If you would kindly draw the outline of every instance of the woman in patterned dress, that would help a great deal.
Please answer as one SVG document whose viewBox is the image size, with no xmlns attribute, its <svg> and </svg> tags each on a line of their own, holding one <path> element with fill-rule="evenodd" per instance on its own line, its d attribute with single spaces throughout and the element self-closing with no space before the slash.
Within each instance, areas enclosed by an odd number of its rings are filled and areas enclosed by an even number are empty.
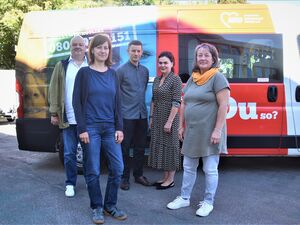
<svg viewBox="0 0 300 225">
<path fill-rule="evenodd" d="M 150 167 L 164 171 L 163 178 L 155 183 L 156 189 L 166 189 L 174 187 L 174 178 L 176 170 L 180 170 L 181 158 L 178 135 L 179 121 L 178 110 L 180 106 L 181 96 L 181 91 L 182 83 L 179 77 L 174 74 L 175 59 L 172 53 L 164 50 L 158 57 L 158 67 L 161 72 L 161 76 L 156 77 L 153 84 L 153 94 L 150 113 L 151 143 L 150 141 L 150 154 L 148 164 Z"/>
</svg>

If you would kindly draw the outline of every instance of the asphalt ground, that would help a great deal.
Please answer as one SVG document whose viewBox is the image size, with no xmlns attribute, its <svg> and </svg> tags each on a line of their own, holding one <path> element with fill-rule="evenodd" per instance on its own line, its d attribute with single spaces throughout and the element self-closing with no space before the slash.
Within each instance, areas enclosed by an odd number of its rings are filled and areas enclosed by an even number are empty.
<svg viewBox="0 0 300 225">
<path fill-rule="evenodd" d="M 124 221 L 118 221 L 110 217 L 105 217 L 105 224 L 141 225 L 152 224 L 171 225 L 186 224 L 300 224 L 300 158 L 274 157 L 235 157 L 231 158 L 222 158 L 219 170 L 219 186 L 215 201 L 214 211 L 207 217 L 203 218 L 196 216 L 197 205 L 203 196 L 204 180 L 200 168 L 191 199 L 191 207 L 175 210 L 168 210 L 165 205 L 180 193 L 182 171 L 176 173 L 175 182 L 175 187 L 167 190 L 157 190 L 153 187 L 146 187 L 135 183 L 131 177 L 131 187 L 129 191 L 119 190 L 118 206 L 128 214 L 128 219 Z M 15 134 L 15 125 L 0 121 L 0 158 L 1 162 L 0 177 L 0 224 L 30 224 L 34 225 L 41 224 L 92 224 L 91 213 L 89 206 L 89 199 L 83 176 L 78 176 L 75 198 L 65 198 L 64 193 L 64 170 L 59 160 L 57 153 L 40 153 L 21 151 L 17 150 L 17 142 Z M 161 172 L 145 167 L 144 175 L 153 182 L 161 177 Z M 104 194 L 107 177 L 107 171 L 103 170 L 100 180 L 102 189 Z"/>
</svg>

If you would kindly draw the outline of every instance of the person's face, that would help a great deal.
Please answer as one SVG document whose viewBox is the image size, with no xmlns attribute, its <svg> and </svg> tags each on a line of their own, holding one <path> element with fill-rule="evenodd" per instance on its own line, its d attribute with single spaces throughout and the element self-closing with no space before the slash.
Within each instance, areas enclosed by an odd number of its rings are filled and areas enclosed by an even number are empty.
<svg viewBox="0 0 300 225">
<path fill-rule="evenodd" d="M 197 56 L 196 54 L 197 60 L 197 64 L 202 74 L 203 73 L 207 71 L 212 67 L 213 61 L 212 55 L 209 50 L 209 49 L 205 47 L 202 47 L 197 50 Z"/>
<path fill-rule="evenodd" d="M 81 57 L 83 58 L 85 54 L 86 50 L 86 46 L 84 41 L 85 40 L 79 37 L 78 37 L 74 39 L 73 39 L 71 43 L 71 52 L 72 58 L 77 58 Z"/>
<path fill-rule="evenodd" d="M 135 64 L 139 62 L 143 53 L 142 46 L 138 45 L 132 45 L 128 48 L 128 52 L 129 56 L 131 62 Z"/>
<path fill-rule="evenodd" d="M 165 75 L 169 74 L 170 73 L 173 66 L 173 64 L 170 60 L 169 58 L 164 56 L 165 57 L 160 57 L 158 60 L 158 67 L 162 74 Z"/>
<path fill-rule="evenodd" d="M 104 42 L 104 43 L 97 46 L 93 48 L 93 53 L 92 51 L 93 55 L 94 53 L 95 61 L 104 62 L 108 59 L 109 53 L 109 46 L 108 42 Z"/>
</svg>

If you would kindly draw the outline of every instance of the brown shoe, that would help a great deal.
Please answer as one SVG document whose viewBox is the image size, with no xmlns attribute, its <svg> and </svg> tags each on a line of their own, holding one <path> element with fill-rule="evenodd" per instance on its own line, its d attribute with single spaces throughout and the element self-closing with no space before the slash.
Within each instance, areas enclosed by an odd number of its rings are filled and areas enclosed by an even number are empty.
<svg viewBox="0 0 300 225">
<path fill-rule="evenodd" d="M 128 180 L 124 179 L 121 181 L 120 188 L 123 190 L 129 190 L 130 188 L 130 184 Z"/>
<path fill-rule="evenodd" d="M 153 186 L 153 183 L 149 182 L 146 177 L 142 176 L 135 178 L 135 182 L 141 184 L 145 186 Z"/>
</svg>

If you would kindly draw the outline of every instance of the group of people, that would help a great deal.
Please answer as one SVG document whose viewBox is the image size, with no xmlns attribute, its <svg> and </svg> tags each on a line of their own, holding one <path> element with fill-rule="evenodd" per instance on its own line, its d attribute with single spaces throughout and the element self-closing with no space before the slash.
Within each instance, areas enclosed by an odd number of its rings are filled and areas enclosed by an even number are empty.
<svg viewBox="0 0 300 225">
<path fill-rule="evenodd" d="M 230 92 L 228 81 L 218 70 L 219 62 L 217 49 L 213 45 L 206 43 L 198 45 L 195 50 L 193 72 L 183 90 L 184 96 L 182 100 L 182 83 L 180 77 L 174 74 L 175 59 L 172 53 L 168 51 L 161 52 L 158 57 L 158 68 L 160 72 L 154 79 L 150 114 L 148 119 L 145 97 L 149 76 L 149 70 L 139 62 L 143 54 L 143 44 L 135 39 L 128 44 L 128 50 L 129 60 L 116 70 L 112 69 L 112 47 L 110 38 L 106 35 L 98 34 L 91 39 L 86 57 L 86 46 L 84 40 L 81 36 L 74 36 L 71 40 L 71 53 L 68 59 L 58 62 L 55 67 L 51 79 L 49 89 L 49 96 L 51 123 L 58 126 L 62 129 L 64 145 L 64 163 L 66 174 L 66 185 L 65 196 L 74 197 L 77 176 L 76 157 L 77 146 L 79 141 L 83 149 L 84 175 L 89 195 L 93 222 L 97 224 L 104 224 L 104 214 L 123 221 L 128 217 L 125 212 L 117 207 L 118 188 L 126 191 L 130 190 L 130 174 L 132 169 L 135 182 L 147 186 L 155 186 L 159 191 L 174 187 L 174 173 L 182 168 L 182 153 L 184 170 L 180 195 L 174 200 L 166 205 L 168 209 L 176 209 L 189 206 L 191 193 L 196 179 L 199 159 L 202 158 L 205 181 L 205 192 L 204 199 L 200 203 L 195 215 L 202 216 L 207 216 L 213 209 L 214 198 L 218 183 L 218 166 L 220 154 L 227 152 L 226 143 L 226 116 Z M 163 172 L 161 179 L 151 183 L 144 175 L 143 170 L 148 127 L 151 131 L 150 152 L 148 159 L 148 165 Z M 101 155 L 105 157 L 108 169 L 108 176 L 104 200 L 100 188 Z M 180 141 L 184 142 L 180 149 Z"/>
</svg>

